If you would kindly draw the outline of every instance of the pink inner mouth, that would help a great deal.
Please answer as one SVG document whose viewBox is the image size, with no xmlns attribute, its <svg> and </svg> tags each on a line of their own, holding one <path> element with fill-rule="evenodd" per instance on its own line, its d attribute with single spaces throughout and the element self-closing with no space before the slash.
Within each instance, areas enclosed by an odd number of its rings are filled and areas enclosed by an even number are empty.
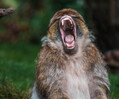
<svg viewBox="0 0 119 99">
<path fill-rule="evenodd" d="M 68 49 L 73 49 L 75 46 L 76 32 L 76 26 L 73 20 L 70 16 L 65 15 L 65 16 L 62 17 L 60 21 L 60 30 L 62 39 L 64 44 L 67 48 Z"/>
</svg>

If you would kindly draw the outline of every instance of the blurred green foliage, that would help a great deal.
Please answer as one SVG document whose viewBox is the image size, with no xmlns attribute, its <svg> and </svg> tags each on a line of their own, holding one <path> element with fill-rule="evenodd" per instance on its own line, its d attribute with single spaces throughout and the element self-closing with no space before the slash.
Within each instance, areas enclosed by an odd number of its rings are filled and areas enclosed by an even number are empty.
<svg viewBox="0 0 119 99">
<path fill-rule="evenodd" d="M 71 8 L 75 9 L 79 12 L 84 16 L 84 0 L 0 0 L 1 1 L 0 6 L 3 8 L 7 8 L 12 7 L 16 9 L 14 13 L 12 15 L 5 17 L 1 19 L 0 20 L 0 38 L 2 38 L 0 41 L 1 42 L 14 42 L 12 43 L 21 42 L 29 42 L 37 44 L 35 43 L 40 43 L 41 38 L 47 33 L 47 29 L 49 22 L 51 18 L 54 14 L 55 12 L 64 8 Z M 15 24 L 14 28 L 13 25 L 13 24 Z M 6 35 L 9 35 L 7 38 Z M 15 35 L 16 35 L 16 37 L 12 36 Z M 11 28 L 12 26 L 13 28 Z M 10 31 L 7 31 L 8 30 Z"/>
</svg>

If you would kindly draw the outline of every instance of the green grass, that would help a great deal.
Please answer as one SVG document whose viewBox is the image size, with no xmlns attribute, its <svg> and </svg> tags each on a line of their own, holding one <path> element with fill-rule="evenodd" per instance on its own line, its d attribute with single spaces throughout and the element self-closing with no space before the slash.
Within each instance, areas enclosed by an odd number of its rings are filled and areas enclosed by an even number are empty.
<svg viewBox="0 0 119 99">
<path fill-rule="evenodd" d="M 33 82 L 35 78 L 35 70 L 37 57 L 39 52 L 40 52 L 41 46 L 39 45 L 21 44 L 0 44 L 0 99 L 28 99 L 29 95 L 30 89 L 32 86 Z M 114 75 L 110 74 L 109 78 L 111 83 L 111 96 L 110 94 L 111 99 L 119 99 L 119 75 Z"/>
<path fill-rule="evenodd" d="M 17 88 L 17 89 L 25 91 L 30 88 L 32 87 L 34 79 L 35 79 L 35 70 L 37 57 L 40 50 L 40 45 L 35 46 L 35 45 L 19 44 L 0 44 L 0 84 L 3 80 L 3 82 L 6 82 L 6 77 L 8 80 L 8 84 L 9 82 L 11 83 L 12 81 L 12 86 L 18 87 Z M 9 86 L 11 86 L 10 84 Z M 0 98 L 1 99 L 1 95 Z M 7 99 L 6 97 L 5 99 Z"/>
<path fill-rule="evenodd" d="M 119 99 L 119 75 L 116 75 L 110 74 L 109 77 L 111 85 L 110 87 L 111 91 L 111 97 L 110 95 L 111 99 Z"/>
</svg>

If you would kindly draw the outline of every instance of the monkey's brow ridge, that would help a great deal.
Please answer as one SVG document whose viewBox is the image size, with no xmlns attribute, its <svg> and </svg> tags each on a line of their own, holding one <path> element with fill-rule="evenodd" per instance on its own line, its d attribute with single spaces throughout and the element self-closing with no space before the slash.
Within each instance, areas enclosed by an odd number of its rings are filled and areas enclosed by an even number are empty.
<svg viewBox="0 0 119 99">
<path fill-rule="evenodd" d="M 72 15 L 68 15 L 71 16 L 73 18 L 77 18 L 81 20 L 81 21 L 85 23 L 85 22 L 80 16 Z M 53 20 L 49 26 L 50 27 L 53 23 L 61 18 L 61 16 L 57 17 L 57 18 Z"/>
</svg>

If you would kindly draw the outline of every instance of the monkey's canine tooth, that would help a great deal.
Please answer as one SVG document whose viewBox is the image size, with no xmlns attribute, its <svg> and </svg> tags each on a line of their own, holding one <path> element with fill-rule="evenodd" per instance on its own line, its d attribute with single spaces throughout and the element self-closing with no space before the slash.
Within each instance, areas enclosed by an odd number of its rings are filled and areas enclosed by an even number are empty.
<svg viewBox="0 0 119 99">
<path fill-rule="evenodd" d="M 64 20 L 62 20 L 61 24 L 62 22 L 62 26 L 64 26 Z"/>
<path fill-rule="evenodd" d="M 71 20 L 69 18 L 69 20 L 71 23 L 72 24 L 73 24 Z"/>
</svg>

